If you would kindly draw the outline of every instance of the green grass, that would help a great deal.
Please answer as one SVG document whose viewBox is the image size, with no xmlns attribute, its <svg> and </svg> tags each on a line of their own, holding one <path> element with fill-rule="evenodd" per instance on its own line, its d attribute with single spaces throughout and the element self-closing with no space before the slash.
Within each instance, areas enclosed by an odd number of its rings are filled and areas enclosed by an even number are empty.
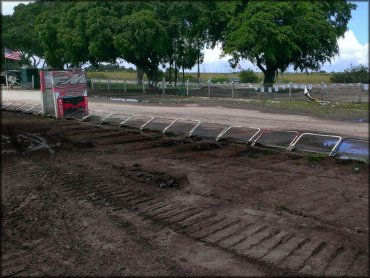
<svg viewBox="0 0 370 278">
<path fill-rule="evenodd" d="M 306 159 L 307 159 L 308 162 L 312 164 L 316 164 L 323 160 L 328 156 L 323 154 L 318 154 L 314 153 L 316 154 L 311 154 L 307 155 Z"/>
<path fill-rule="evenodd" d="M 302 83 L 315 84 L 323 82 L 327 83 L 331 83 L 329 73 L 312 73 L 308 74 L 304 73 L 285 73 L 283 74 L 279 74 L 277 79 L 274 81 L 277 83 L 287 83 L 291 82 L 296 83 Z M 135 80 L 136 76 L 135 72 L 118 71 L 110 72 L 104 72 L 106 71 L 98 72 L 90 71 L 86 74 L 90 78 L 115 79 L 118 80 Z M 201 73 L 201 81 L 204 82 L 208 81 L 210 79 L 223 79 L 238 78 L 238 73 Z M 188 76 L 192 76 L 195 80 L 198 73 L 184 73 Z M 262 73 L 256 73 L 262 82 L 263 75 Z M 180 73 L 179 78 L 181 82 L 182 76 Z M 146 76 L 144 74 L 144 80 L 147 80 Z"/>
<path fill-rule="evenodd" d="M 253 100 L 253 103 L 259 105 L 279 110 L 289 111 L 293 111 L 306 112 L 314 116 L 338 116 L 339 119 L 344 118 L 361 118 L 368 119 L 368 114 L 369 108 L 368 103 L 347 102 L 339 103 L 332 103 L 325 105 L 318 103 L 312 103 L 305 101 L 300 100 L 290 101 L 282 101 L 276 100 L 272 101 L 268 100 Z"/>
</svg>

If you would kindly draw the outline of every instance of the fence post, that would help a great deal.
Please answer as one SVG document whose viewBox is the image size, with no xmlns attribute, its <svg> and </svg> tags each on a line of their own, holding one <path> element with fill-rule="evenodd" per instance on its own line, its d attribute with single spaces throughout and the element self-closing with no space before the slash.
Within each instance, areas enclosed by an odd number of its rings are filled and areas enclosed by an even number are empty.
<svg viewBox="0 0 370 278">
<path fill-rule="evenodd" d="M 142 81 L 143 93 L 144 95 L 145 93 L 145 85 L 144 81 Z"/>
<path fill-rule="evenodd" d="M 5 76 L 6 78 L 6 85 L 8 91 L 9 89 L 9 85 L 7 72 Z"/>
<path fill-rule="evenodd" d="M 361 103 L 362 97 L 362 93 L 364 88 L 364 84 L 360 83 L 360 91 L 359 98 L 358 102 Z"/>
<path fill-rule="evenodd" d="M 34 75 L 32 75 L 32 89 L 34 89 Z"/>
<path fill-rule="evenodd" d="M 91 88 L 93 91 L 94 87 L 93 78 L 91 78 Z"/>
<path fill-rule="evenodd" d="M 210 84 L 211 82 L 209 78 L 208 83 L 208 97 L 210 97 L 210 92 L 211 94 L 210 89 Z"/>
<path fill-rule="evenodd" d="M 264 82 L 259 83 L 261 84 L 260 89 L 260 99 L 262 99 L 263 83 Z"/>
<path fill-rule="evenodd" d="M 189 94 L 189 76 L 187 80 L 187 86 L 186 84 L 187 88 L 186 91 L 187 93 L 187 97 Z"/>
<path fill-rule="evenodd" d="M 165 77 L 163 77 L 162 82 L 162 95 L 166 94 L 165 93 Z"/>
<path fill-rule="evenodd" d="M 232 81 L 232 98 L 234 98 L 234 81 Z"/>
<path fill-rule="evenodd" d="M 290 82 L 289 85 L 289 101 L 291 101 L 291 94 L 292 86 L 292 82 Z"/>
<path fill-rule="evenodd" d="M 126 95 L 126 80 L 124 80 L 124 92 Z"/>
<path fill-rule="evenodd" d="M 108 92 L 110 91 L 110 82 L 108 78 L 107 82 Z"/>
</svg>

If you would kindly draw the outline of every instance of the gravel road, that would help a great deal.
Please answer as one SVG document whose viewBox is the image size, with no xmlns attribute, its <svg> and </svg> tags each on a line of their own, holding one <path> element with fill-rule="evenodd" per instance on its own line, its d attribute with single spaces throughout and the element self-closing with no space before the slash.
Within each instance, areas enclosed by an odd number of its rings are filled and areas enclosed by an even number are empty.
<svg viewBox="0 0 370 278">
<path fill-rule="evenodd" d="M 277 130 L 293 130 L 314 132 L 344 136 L 362 138 L 368 138 L 368 123 L 358 123 L 329 120 L 297 115 L 269 113 L 253 110 L 226 108 L 221 106 L 209 107 L 202 106 L 195 104 L 183 104 L 175 106 L 161 105 L 151 105 L 147 103 L 123 102 L 118 103 L 104 101 L 98 98 L 89 97 L 89 108 L 98 112 L 129 113 L 133 114 L 150 115 L 161 117 L 180 118 L 205 121 L 217 123 L 240 125 L 249 127 L 270 128 Z M 41 102 L 41 96 L 39 91 L 19 90 L 2 90 L 2 101 L 17 101 L 37 104 Z"/>
</svg>

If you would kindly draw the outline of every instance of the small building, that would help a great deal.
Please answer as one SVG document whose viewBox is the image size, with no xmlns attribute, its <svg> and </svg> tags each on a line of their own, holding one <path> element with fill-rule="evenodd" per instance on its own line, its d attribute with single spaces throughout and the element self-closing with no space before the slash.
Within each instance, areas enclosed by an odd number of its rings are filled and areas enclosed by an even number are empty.
<svg viewBox="0 0 370 278">
<path fill-rule="evenodd" d="M 36 67 L 27 65 L 25 65 L 20 68 L 21 74 L 21 84 L 29 88 L 38 89 L 40 89 L 40 80 L 39 71 Z"/>
</svg>

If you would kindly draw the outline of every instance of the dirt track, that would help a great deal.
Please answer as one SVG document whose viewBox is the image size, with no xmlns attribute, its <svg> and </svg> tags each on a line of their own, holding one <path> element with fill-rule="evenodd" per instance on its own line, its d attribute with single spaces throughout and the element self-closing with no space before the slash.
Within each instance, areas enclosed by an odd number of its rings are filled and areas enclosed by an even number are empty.
<svg viewBox="0 0 370 278">
<path fill-rule="evenodd" d="M 255 110 L 225 108 L 220 106 L 214 107 L 194 105 L 195 104 L 187 105 L 185 104 L 176 106 L 160 105 L 154 105 L 139 103 L 116 103 L 103 101 L 98 98 L 90 97 L 89 109 L 101 112 L 112 113 L 128 113 L 159 116 L 171 118 L 181 118 L 221 123 L 263 128 L 271 128 L 279 130 L 291 130 L 315 132 L 352 137 L 368 138 L 368 123 L 359 123 L 328 120 L 314 118 L 305 116 L 284 114 L 268 113 Z M 40 103 L 41 97 L 39 91 L 13 90 L 2 90 L 2 101 L 18 101 L 34 103 Z"/>
<path fill-rule="evenodd" d="M 56 120 L 8 112 L 2 112 L 2 163 L 2 275 L 36 276 L 45 275 L 80 276 L 167 275 L 174 276 L 193 275 L 224 276 L 335 275 L 368 276 L 368 241 L 369 231 L 368 197 L 368 166 L 359 162 L 347 162 L 328 157 L 316 162 L 306 155 L 253 148 L 235 144 L 159 136 L 155 133 L 140 133 L 135 130 L 63 120 Z M 42 146 L 27 138 L 41 138 L 48 143 Z"/>
</svg>

